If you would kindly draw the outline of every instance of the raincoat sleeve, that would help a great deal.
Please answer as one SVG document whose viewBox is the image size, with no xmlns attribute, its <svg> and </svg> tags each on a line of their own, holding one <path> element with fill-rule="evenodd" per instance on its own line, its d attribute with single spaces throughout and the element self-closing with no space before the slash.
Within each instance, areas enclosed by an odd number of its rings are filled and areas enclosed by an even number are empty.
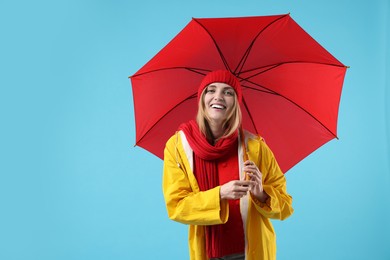
<svg viewBox="0 0 390 260">
<path fill-rule="evenodd" d="M 251 196 L 255 206 L 258 211 L 265 217 L 275 219 L 283 220 L 290 216 L 293 212 L 292 203 L 292 198 L 287 192 L 286 185 L 286 181 L 285 177 L 280 168 L 272 152 L 262 138 L 259 142 L 258 166 L 263 175 L 263 186 L 264 190 L 268 195 L 269 197 L 265 203 L 263 203 L 256 199 L 255 197 Z"/>
<path fill-rule="evenodd" d="M 224 201 L 220 201 L 220 187 L 218 186 L 212 189 L 205 191 L 199 191 L 196 180 L 189 165 L 182 146 L 177 143 L 177 138 L 173 137 L 167 143 L 164 152 L 163 181 L 163 193 L 169 218 L 180 223 L 195 225 L 209 225 L 226 223 L 228 216 L 228 204 Z"/>
</svg>

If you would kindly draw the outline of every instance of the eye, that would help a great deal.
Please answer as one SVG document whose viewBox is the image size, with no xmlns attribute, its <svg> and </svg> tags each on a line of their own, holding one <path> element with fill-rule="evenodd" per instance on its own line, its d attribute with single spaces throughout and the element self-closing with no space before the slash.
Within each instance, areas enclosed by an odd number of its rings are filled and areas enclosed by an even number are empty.
<svg viewBox="0 0 390 260">
<path fill-rule="evenodd" d="M 206 88 L 206 91 L 204 92 L 209 93 L 215 93 L 215 88 L 208 88 L 210 87 Z"/>
<path fill-rule="evenodd" d="M 226 89 L 225 91 L 224 89 L 224 94 L 230 96 L 234 96 L 234 90 L 230 89 Z"/>
</svg>

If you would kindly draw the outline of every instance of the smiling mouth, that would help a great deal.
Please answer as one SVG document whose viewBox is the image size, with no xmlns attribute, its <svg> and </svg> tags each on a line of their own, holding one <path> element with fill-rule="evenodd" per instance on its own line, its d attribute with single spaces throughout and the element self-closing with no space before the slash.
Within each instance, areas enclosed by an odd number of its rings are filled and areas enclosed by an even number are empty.
<svg viewBox="0 0 390 260">
<path fill-rule="evenodd" d="M 218 109 L 225 109 L 226 107 L 222 105 L 214 104 L 210 106 L 213 108 Z"/>
</svg>

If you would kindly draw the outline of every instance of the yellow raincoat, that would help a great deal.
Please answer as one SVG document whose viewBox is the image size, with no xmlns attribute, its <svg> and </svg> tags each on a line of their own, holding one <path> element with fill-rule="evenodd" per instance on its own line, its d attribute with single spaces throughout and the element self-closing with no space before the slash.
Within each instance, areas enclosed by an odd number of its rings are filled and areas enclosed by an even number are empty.
<svg viewBox="0 0 390 260">
<path fill-rule="evenodd" d="M 220 200 L 220 186 L 201 192 L 193 172 L 193 152 L 183 132 L 179 131 L 168 140 L 164 153 L 163 186 L 163 191 L 169 218 L 175 221 L 189 225 L 189 251 L 191 260 L 208 260 L 205 248 L 205 232 L 204 225 L 222 224 L 227 222 L 229 215 L 228 201 Z M 263 176 L 263 188 L 270 198 L 265 203 L 261 203 L 249 194 L 240 199 L 240 209 L 244 227 L 246 251 L 246 260 L 276 260 L 276 238 L 270 218 L 284 220 L 293 213 L 292 198 L 286 191 L 286 181 L 271 151 L 261 137 L 245 132 L 245 140 L 249 159 L 255 162 Z M 238 150 L 240 175 L 242 179 L 243 157 L 241 143 Z"/>
</svg>

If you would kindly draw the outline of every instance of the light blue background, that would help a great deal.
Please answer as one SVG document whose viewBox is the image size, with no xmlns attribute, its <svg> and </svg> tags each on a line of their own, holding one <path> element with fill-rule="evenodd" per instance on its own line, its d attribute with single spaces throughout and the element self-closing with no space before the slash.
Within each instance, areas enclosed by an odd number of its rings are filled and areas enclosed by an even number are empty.
<svg viewBox="0 0 390 260">
<path fill-rule="evenodd" d="M 201 0 L 197 1 L 77 1 L 16 1 L 0 2 L 0 213 L 0 259 L 8 260 L 133 259 L 188 259 L 187 238 L 187 226 L 168 220 L 161 191 L 162 162 L 141 148 L 133 147 L 135 140 L 133 108 L 131 86 L 128 78 L 153 56 L 194 17 L 252 16 L 289 13 L 309 33 L 343 63 L 350 66 L 347 72 L 340 107 L 338 134 L 340 139 L 328 143 L 287 173 L 288 189 L 294 198 L 295 215 L 283 222 L 274 221 L 278 239 L 278 260 L 317 259 L 390 259 L 390 226 L 389 115 L 390 1 L 328 1 L 262 1 Z"/>
</svg>

